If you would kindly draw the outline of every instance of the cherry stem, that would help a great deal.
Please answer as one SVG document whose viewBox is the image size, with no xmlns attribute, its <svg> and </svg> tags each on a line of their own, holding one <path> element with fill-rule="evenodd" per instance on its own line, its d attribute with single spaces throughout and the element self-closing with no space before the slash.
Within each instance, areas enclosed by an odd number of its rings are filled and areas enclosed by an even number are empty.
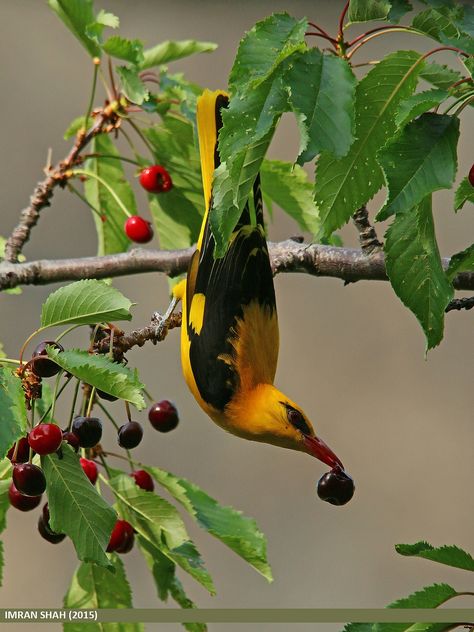
<svg viewBox="0 0 474 632">
<path fill-rule="evenodd" d="M 138 161 L 119 155 L 104 154 L 96 153 L 86 154 L 85 158 L 106 158 L 119 160 L 127 162 L 133 164 L 137 166 L 142 166 Z"/>
<path fill-rule="evenodd" d="M 143 392 L 149 401 L 152 403 L 155 401 L 154 399 L 151 395 L 146 388 L 143 388 Z"/>
<path fill-rule="evenodd" d="M 80 191 L 76 188 L 69 182 L 68 183 L 68 189 L 73 193 L 79 197 L 92 211 L 95 214 L 100 217 L 101 219 L 102 215 L 99 210 L 94 207 Z"/>
<path fill-rule="evenodd" d="M 89 400 L 86 412 L 86 417 L 89 417 L 91 413 L 94 402 L 96 390 L 96 387 L 92 387 L 89 398 Z"/>
<path fill-rule="evenodd" d="M 140 129 L 131 118 L 125 118 L 141 139 L 152 155 L 154 158 L 154 152 L 153 148 Z"/>
<path fill-rule="evenodd" d="M 348 11 L 350 2 L 351 1 L 347 0 L 339 19 L 339 38 L 342 42 L 343 38 L 343 34 L 344 20 Z"/>
<path fill-rule="evenodd" d="M 31 412 L 30 427 L 32 428 L 34 427 L 35 411 L 35 402 L 34 398 L 31 402 Z"/>
<path fill-rule="evenodd" d="M 51 413 L 51 421 L 53 420 L 54 416 L 57 397 L 60 379 L 63 375 L 64 371 L 61 369 L 57 376 L 54 389 Z"/>
<path fill-rule="evenodd" d="M 128 401 L 125 401 L 125 405 L 127 417 L 128 421 L 130 422 L 132 421 L 131 416 L 130 406 Z"/>
<path fill-rule="evenodd" d="M 74 175 L 84 175 L 91 178 L 95 179 L 107 189 L 118 205 L 119 207 L 127 217 L 131 217 L 131 214 L 126 208 L 115 191 L 111 188 L 109 184 L 99 176 L 92 172 L 88 170 L 82 169 L 75 169 L 70 172 Z"/>
<path fill-rule="evenodd" d="M 67 427 L 67 430 L 70 431 L 72 426 L 72 422 L 74 417 L 75 406 L 76 406 L 79 389 L 80 385 L 80 381 L 81 380 L 77 379 L 74 391 L 71 408 Z"/>
<path fill-rule="evenodd" d="M 81 324 L 75 324 L 68 328 L 56 337 L 55 340 L 57 342 L 60 340 L 69 333 L 79 327 L 84 326 Z"/>
<path fill-rule="evenodd" d="M 113 95 L 116 100 L 118 97 L 118 93 L 116 87 L 114 78 L 112 60 L 110 56 L 108 58 L 108 66 L 109 76 L 112 88 Z"/>
<path fill-rule="evenodd" d="M 38 329 L 33 332 L 25 341 L 22 346 L 20 350 L 19 357 L 19 363 L 21 367 L 23 363 L 23 356 L 25 349 L 28 344 L 33 338 L 33 337 L 37 335 L 41 329 Z"/>
<path fill-rule="evenodd" d="M 102 453 L 98 455 L 102 465 L 104 468 L 106 472 L 108 477 L 111 478 L 111 475 L 105 458 L 103 454 Z"/>
<path fill-rule="evenodd" d="M 95 97 L 97 82 L 98 71 L 100 63 L 96 63 L 95 58 L 94 59 L 94 69 L 92 87 L 91 93 L 85 117 L 85 128 L 87 129 L 89 126 L 89 121 L 90 115 L 92 110 Z"/>
<path fill-rule="evenodd" d="M 20 361 L 15 359 L 7 358 L 0 358 L 0 364 L 3 363 L 9 364 L 20 365 Z"/>
<path fill-rule="evenodd" d="M 456 111 L 453 116 L 459 116 L 459 115 L 470 103 L 474 102 L 474 94 L 472 94 L 467 98 L 465 100 Z"/>
<path fill-rule="evenodd" d="M 67 379 L 66 381 L 57 393 L 56 398 L 57 399 L 58 399 L 66 387 L 74 376 L 70 375 Z M 38 425 L 41 424 L 48 415 L 50 412 L 52 408 L 52 403 L 45 412 L 38 423 Z"/>
<path fill-rule="evenodd" d="M 104 405 L 97 401 L 97 404 L 111 422 L 117 431 L 119 431 L 119 427 L 116 421 L 108 411 Z M 130 451 L 127 448 L 126 451 L 127 457 L 120 456 L 119 458 L 123 458 L 123 459 L 128 461 L 130 466 L 133 472 L 133 462 Z M 114 456 L 118 456 L 118 455 L 111 453 L 106 453 Z M 129 402 L 125 402 L 127 407 L 128 403 Z M 127 409 L 127 413 L 129 412 Z M 129 419 L 130 422 L 130 416 Z"/>
<path fill-rule="evenodd" d="M 473 81 L 474 80 L 470 77 L 465 77 L 461 79 L 452 84 L 449 88 L 450 89 L 452 89 L 464 83 L 468 83 Z"/>
</svg>

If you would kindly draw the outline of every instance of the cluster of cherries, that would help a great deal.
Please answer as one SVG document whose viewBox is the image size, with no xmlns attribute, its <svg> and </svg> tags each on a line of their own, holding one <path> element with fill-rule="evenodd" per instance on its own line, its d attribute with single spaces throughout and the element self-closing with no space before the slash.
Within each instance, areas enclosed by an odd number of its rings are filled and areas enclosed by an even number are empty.
<svg viewBox="0 0 474 632">
<path fill-rule="evenodd" d="M 162 165 L 153 165 L 143 169 L 140 174 L 139 179 L 140 184 L 146 191 L 156 194 L 167 192 L 171 189 L 173 185 L 171 177 L 167 170 Z M 135 215 L 128 218 L 125 223 L 124 229 L 127 236 L 131 241 L 138 243 L 148 243 L 153 237 L 153 230 L 150 222 L 137 215 Z"/>
<path fill-rule="evenodd" d="M 9 500 L 11 505 L 21 511 L 30 511 L 38 506 L 46 489 L 46 479 L 42 469 L 30 461 L 34 453 L 43 456 L 60 451 L 62 442 L 66 441 L 77 453 L 80 448 L 94 448 L 102 438 L 102 421 L 96 417 L 78 415 L 74 418 L 70 429 L 63 430 L 54 423 L 39 423 L 26 436 L 19 439 L 10 449 L 7 454 L 13 466 L 12 479 L 9 489 Z M 168 432 L 176 428 L 179 422 L 178 412 L 173 403 L 163 400 L 152 405 L 148 412 L 149 421 L 154 428 L 161 432 Z M 46 348 L 51 345 L 60 351 L 64 350 L 61 345 L 53 341 L 43 341 L 34 350 L 30 364 L 31 370 L 39 377 L 51 377 L 59 372 L 60 367 L 47 356 Z M 112 532 L 107 550 L 125 554 L 133 548 L 134 538 L 133 527 L 126 521 L 118 519 Z M 140 443 L 144 430 L 139 422 L 129 421 L 118 429 L 118 444 L 125 449 L 132 449 Z M 43 507 L 38 523 L 38 529 L 42 537 L 52 543 L 59 543 L 65 538 L 65 534 L 55 532 L 50 528 L 48 502 Z M 136 470 L 130 474 L 141 489 L 150 492 L 154 490 L 153 478 L 144 470 Z M 98 477 L 97 464 L 92 460 L 80 457 L 80 464 L 89 481 L 94 485 Z M 98 390 L 98 395 L 110 400 L 118 399 L 109 394 Z"/>
</svg>

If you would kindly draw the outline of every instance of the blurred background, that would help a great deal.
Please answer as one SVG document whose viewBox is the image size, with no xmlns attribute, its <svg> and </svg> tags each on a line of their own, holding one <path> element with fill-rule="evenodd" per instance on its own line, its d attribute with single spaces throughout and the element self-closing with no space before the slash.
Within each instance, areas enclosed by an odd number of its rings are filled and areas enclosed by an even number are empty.
<svg viewBox="0 0 474 632">
<path fill-rule="evenodd" d="M 459 590 L 473 590 L 469 574 L 415 558 L 401 558 L 393 545 L 425 539 L 435 545 L 456 544 L 473 553 L 473 465 L 472 312 L 452 312 L 447 316 L 444 342 L 425 359 L 423 334 L 414 317 L 403 307 L 386 282 L 361 282 L 344 287 L 342 281 L 286 274 L 275 279 L 281 331 L 281 346 L 277 384 L 305 409 L 319 433 L 339 455 L 356 481 L 356 495 L 346 507 L 333 507 L 317 499 L 316 482 L 325 470 L 319 462 L 305 455 L 237 439 L 219 429 L 199 409 L 182 380 L 179 357 L 179 333 L 173 330 L 164 343 L 132 351 L 128 356 L 155 398 L 176 401 L 182 421 L 175 431 L 163 436 L 149 425 L 145 412 L 135 415 L 145 426 L 145 441 L 135 452 L 136 458 L 192 480 L 224 504 L 230 504 L 255 518 L 268 539 L 268 554 L 276 580 L 269 584 L 222 544 L 186 521 L 215 581 L 218 595 L 212 599 L 202 588 L 180 574 L 188 594 L 201 607 L 381 607 L 428 584 L 446 581 Z M 61 138 L 70 121 L 84 111 L 89 97 L 92 68 L 86 53 L 44 2 L 1 0 L 2 18 L 0 25 L 2 112 L 1 224 L 0 234 L 8 237 L 41 174 L 50 147 L 55 162 L 65 155 L 70 144 Z M 199 1 L 104 0 L 95 5 L 118 14 L 123 36 L 143 38 L 148 46 L 167 39 L 197 39 L 219 43 L 218 51 L 171 64 L 172 71 L 183 71 L 189 80 L 213 89 L 224 86 L 241 36 L 258 20 L 275 11 L 287 10 L 296 17 L 306 16 L 333 33 L 344 1 Z M 6 563 L 0 607 L 59 607 L 77 563 L 71 543 L 53 546 L 41 539 L 36 528 L 37 512 L 23 514 L 11 509 L 4 538 Z M 62 191 L 56 191 L 51 209 L 45 209 L 24 254 L 31 260 L 96 254 L 94 222 L 86 206 Z M 0 337 L 8 354 L 15 357 L 23 340 L 38 326 L 42 302 L 56 286 L 27 288 L 20 296 L 0 296 Z M 435 194 L 435 220 L 441 252 L 445 257 L 470 245 L 474 231 L 472 207 L 453 216 L 451 192 Z M 165 277 L 151 273 L 114 282 L 136 305 L 131 329 L 147 324 L 153 310 L 164 310 L 169 299 Z M 149 573 L 136 550 L 124 557 L 136 607 L 161 607 Z M 358 62 L 377 59 L 394 48 L 428 50 L 436 46 L 427 40 L 397 33 L 375 40 L 358 53 Z M 289 115 L 283 120 L 271 148 L 271 158 L 294 160 L 299 141 L 294 121 Z M 472 110 L 463 111 L 458 182 L 472 165 Z M 269 230 L 271 239 L 278 240 L 300 232 L 290 220 L 278 211 Z M 346 245 L 357 246 L 357 231 L 350 225 L 341 232 Z M 146 630 L 178 631 L 179 625 L 149 624 Z M 115 432 L 107 431 L 104 446 L 115 447 Z M 84 344 L 84 333 L 69 337 L 70 344 Z M 451 605 L 471 607 L 474 601 L 463 597 Z M 145 212 L 146 196 L 137 189 L 137 198 Z M 239 630 L 243 627 L 229 624 L 210 629 Z M 320 624 L 317 629 L 337 630 L 343 626 Z M 379 195 L 370 207 L 374 210 L 384 197 Z M 298 630 L 315 629 L 315 625 L 298 625 Z M 440 54 L 436 61 L 457 62 Z M 267 631 L 269 624 L 250 627 Z M 362 31 L 356 26 L 350 29 L 355 36 Z"/>
</svg>

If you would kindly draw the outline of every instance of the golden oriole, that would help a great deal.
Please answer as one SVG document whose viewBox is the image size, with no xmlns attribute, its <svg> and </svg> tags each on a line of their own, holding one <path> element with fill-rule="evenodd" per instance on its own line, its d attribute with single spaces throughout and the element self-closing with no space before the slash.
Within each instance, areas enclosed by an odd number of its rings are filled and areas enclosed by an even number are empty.
<svg viewBox="0 0 474 632">
<path fill-rule="evenodd" d="M 225 257 L 214 259 L 215 242 L 209 226 L 209 212 L 212 202 L 212 181 L 214 170 L 220 163 L 217 141 L 218 133 L 222 124 L 221 111 L 228 103 L 228 96 L 222 91 L 205 91 L 197 102 L 197 122 L 205 206 L 205 213 L 196 250 L 190 263 L 186 280 L 175 287 L 174 297 L 182 301 L 181 356 L 185 380 L 200 406 L 220 427 L 237 436 L 305 452 L 319 459 L 333 468 L 344 468 L 339 459 L 318 436 L 302 409 L 273 385 L 277 364 L 279 336 L 273 279 L 265 235 L 260 181 L 258 176 L 252 189 L 255 212 L 253 219 L 247 203 L 234 230 Z"/>
</svg>

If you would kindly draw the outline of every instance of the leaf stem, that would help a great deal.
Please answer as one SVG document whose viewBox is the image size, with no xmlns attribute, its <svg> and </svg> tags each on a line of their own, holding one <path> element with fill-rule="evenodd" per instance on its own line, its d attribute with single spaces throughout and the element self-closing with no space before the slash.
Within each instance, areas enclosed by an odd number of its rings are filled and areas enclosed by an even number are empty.
<svg viewBox="0 0 474 632">
<path fill-rule="evenodd" d="M 341 42 L 343 40 L 343 36 L 344 20 L 348 11 L 350 2 L 349 0 L 347 0 L 347 1 L 340 15 L 339 22 L 339 33 L 338 38 Z"/>
<path fill-rule="evenodd" d="M 88 170 L 82 169 L 75 169 L 71 171 L 73 175 L 84 175 L 95 179 L 107 189 L 110 194 L 114 199 L 120 208 L 127 217 L 131 217 L 131 214 L 126 208 L 122 202 L 119 197 L 106 181 L 99 176 L 92 172 Z"/>
<path fill-rule="evenodd" d="M 103 454 L 98 454 L 99 458 L 106 472 L 108 477 L 111 478 L 111 475 L 105 458 Z"/>
<path fill-rule="evenodd" d="M 142 166 L 138 161 L 119 155 L 106 154 L 94 153 L 90 153 L 92 154 L 88 154 L 83 158 L 103 158 L 114 159 L 124 161 L 133 164 L 137 166 Z"/>
<path fill-rule="evenodd" d="M 305 32 L 305 36 L 311 36 L 320 37 L 328 41 L 336 48 L 336 41 L 331 37 L 321 33 L 315 32 L 310 32 Z"/>
<path fill-rule="evenodd" d="M 108 58 L 108 66 L 109 76 L 112 88 L 114 99 L 118 99 L 118 93 L 116 87 L 113 73 L 113 69 L 112 60 L 110 56 Z"/>
<path fill-rule="evenodd" d="M 9 364 L 20 365 L 20 361 L 15 359 L 7 358 L 0 358 L 0 364 L 4 363 Z"/>
<path fill-rule="evenodd" d="M 86 112 L 85 119 L 85 128 L 88 129 L 88 123 L 92 110 L 95 97 L 97 83 L 97 79 L 100 62 L 100 58 L 93 58 L 94 69 L 93 76 L 92 88 L 89 101 Z"/>
<path fill-rule="evenodd" d="M 357 45 L 348 53 L 346 57 L 348 60 L 365 44 L 375 38 L 387 33 L 398 32 L 407 32 L 425 36 L 425 34 L 421 32 L 411 28 L 407 27 L 402 27 L 394 26 L 393 28 L 389 28 L 385 27 L 369 35 L 357 43 Z M 351 45 L 355 43 L 353 41 Z"/>
<path fill-rule="evenodd" d="M 55 340 L 57 342 L 60 340 L 69 333 L 75 329 L 84 325 L 79 324 L 76 324 L 74 325 L 73 325 L 68 328 L 56 337 Z"/>
<path fill-rule="evenodd" d="M 414 31 L 418 34 L 422 33 L 410 27 L 406 27 L 395 25 L 386 25 L 386 26 L 374 28 L 360 35 L 353 40 L 347 43 L 347 48 L 351 47 L 368 36 L 374 33 L 378 33 L 382 34 L 388 31 L 395 29 L 401 29 L 405 31 L 410 32 Z"/>
</svg>

